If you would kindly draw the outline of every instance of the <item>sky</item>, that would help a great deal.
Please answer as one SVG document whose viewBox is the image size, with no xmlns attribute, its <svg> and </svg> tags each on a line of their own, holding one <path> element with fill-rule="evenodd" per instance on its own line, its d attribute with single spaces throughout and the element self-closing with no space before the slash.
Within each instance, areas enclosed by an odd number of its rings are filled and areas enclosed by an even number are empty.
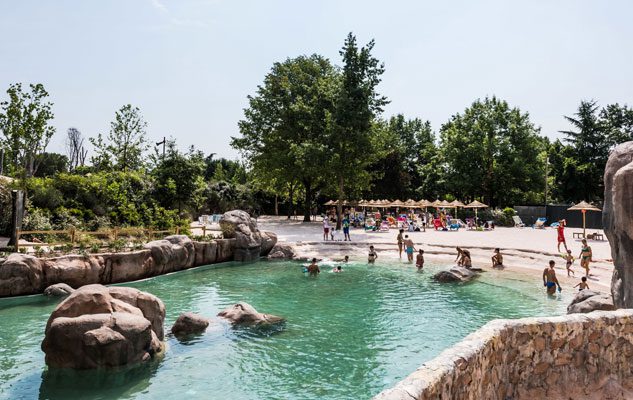
<svg viewBox="0 0 633 400">
<path fill-rule="evenodd" d="M 43 83 L 54 105 L 56 133 L 48 150 L 63 152 L 67 128 L 76 127 L 87 137 L 107 132 L 116 110 L 129 103 L 139 107 L 148 124 L 148 141 L 154 142 L 172 136 L 183 149 L 193 145 L 205 152 L 237 160 L 240 155 L 230 147 L 230 137 L 239 135 L 237 124 L 247 104 L 247 96 L 254 93 L 273 63 L 287 58 L 318 53 L 341 65 L 339 51 L 347 34 L 353 31 L 362 45 L 375 38 L 374 55 L 384 62 L 386 70 L 378 91 L 390 99 L 384 117 L 402 113 L 407 117 L 429 120 L 436 131 L 454 114 L 462 111 L 478 98 L 495 95 L 528 113 L 544 135 L 553 138 L 560 137 L 557 131 L 569 128 L 562 115 L 572 115 L 582 99 L 595 99 L 602 105 L 618 102 L 633 105 L 633 23 L 633 0 L 594 1 L 572 0 L 393 1 L 201 0 L 19 0 L 0 0 L 0 100 L 6 100 L 6 90 L 11 83 Z"/>
</svg>

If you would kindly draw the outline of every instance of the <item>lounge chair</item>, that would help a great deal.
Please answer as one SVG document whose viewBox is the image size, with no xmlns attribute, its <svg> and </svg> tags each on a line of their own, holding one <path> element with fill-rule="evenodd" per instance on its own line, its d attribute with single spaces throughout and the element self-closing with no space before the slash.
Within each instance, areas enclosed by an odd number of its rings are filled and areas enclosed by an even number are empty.
<svg viewBox="0 0 633 400">
<path fill-rule="evenodd" d="M 532 227 L 534 228 L 543 229 L 545 228 L 545 224 L 547 220 L 547 218 L 543 217 L 539 218 L 538 218 L 535 223 Z"/>
<path fill-rule="evenodd" d="M 512 218 L 515 224 L 515 227 L 524 227 L 526 226 L 521 219 L 520 216 L 516 215 L 512 217 Z"/>
<path fill-rule="evenodd" d="M 453 220 L 453 223 L 449 225 L 449 230 L 452 231 L 458 231 L 460 227 L 460 224 L 455 222 L 455 220 Z"/>
<path fill-rule="evenodd" d="M 390 230 L 390 226 L 389 222 L 385 221 L 382 221 L 380 228 L 380 232 L 388 232 Z"/>
<path fill-rule="evenodd" d="M 461 227 L 459 228 L 466 228 L 467 226 L 467 224 L 463 221 L 460 219 L 453 219 L 451 220 L 453 224 L 457 224 Z"/>
</svg>

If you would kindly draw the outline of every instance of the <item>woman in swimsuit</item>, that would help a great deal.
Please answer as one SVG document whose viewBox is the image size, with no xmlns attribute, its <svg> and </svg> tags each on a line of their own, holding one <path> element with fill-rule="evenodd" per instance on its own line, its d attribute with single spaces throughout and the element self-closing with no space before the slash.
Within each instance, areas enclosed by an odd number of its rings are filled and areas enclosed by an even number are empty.
<svg viewBox="0 0 633 400">
<path fill-rule="evenodd" d="M 586 276 L 589 276 L 589 264 L 592 260 L 592 251 L 591 247 L 587 245 L 587 243 L 586 239 L 583 239 L 582 242 L 583 246 L 579 255 L 581 267 L 585 268 L 586 272 Z"/>
</svg>

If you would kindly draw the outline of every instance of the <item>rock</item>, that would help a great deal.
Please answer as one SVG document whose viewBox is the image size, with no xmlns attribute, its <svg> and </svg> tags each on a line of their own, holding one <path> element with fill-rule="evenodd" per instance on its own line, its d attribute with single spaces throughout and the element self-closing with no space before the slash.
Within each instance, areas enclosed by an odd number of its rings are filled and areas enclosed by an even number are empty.
<svg viewBox="0 0 633 400">
<path fill-rule="evenodd" d="M 44 295 L 51 297 L 65 297 L 73 293 L 76 290 L 64 283 L 59 283 L 47 287 L 44 291 Z"/>
<path fill-rule="evenodd" d="M 241 302 L 227 308 L 219 313 L 218 316 L 226 319 L 234 325 L 246 325 L 250 326 L 269 325 L 280 323 L 284 321 L 284 319 L 280 317 L 272 315 L 259 313 L 250 305 L 244 302 Z"/>
<path fill-rule="evenodd" d="M 101 285 L 86 285 L 76 290 L 57 306 L 49 318 L 45 331 L 45 336 L 41 347 L 46 355 L 45 360 L 49 367 L 81 369 L 88 369 L 104 367 L 114 367 L 146 361 L 162 351 L 164 334 L 163 328 L 165 309 L 162 301 L 153 295 L 132 288 L 120 287 L 107 288 Z"/>
<path fill-rule="evenodd" d="M 203 333 L 209 325 L 209 320 L 202 316 L 191 312 L 187 312 L 180 315 L 172 327 L 171 331 L 175 336 L 180 337 L 196 334 Z"/>
<path fill-rule="evenodd" d="M 464 267 L 458 266 L 454 266 L 447 270 L 441 271 L 434 275 L 434 280 L 444 283 L 449 282 L 467 282 L 473 279 L 479 275 L 478 273 L 470 269 Z"/>
<path fill-rule="evenodd" d="M 618 145 L 612 150 L 605 168 L 604 179 L 605 193 L 604 191 L 603 220 L 604 230 L 611 246 L 611 252 L 614 265 L 614 271 L 611 284 L 611 289 L 614 305 L 618 308 L 633 308 L 633 251 L 633 206 L 633 140 Z"/>
<path fill-rule="evenodd" d="M 260 256 L 265 255 L 273 248 L 277 240 L 276 234 L 266 233 L 262 234 L 257 227 L 256 221 L 249 216 L 245 211 L 235 210 L 224 213 L 219 222 L 221 228 L 225 239 L 235 238 L 234 261 L 253 261 L 259 259 Z"/>
<path fill-rule="evenodd" d="M 292 246 L 288 244 L 277 243 L 270 252 L 268 256 L 269 259 L 293 259 L 296 255 Z"/>
<path fill-rule="evenodd" d="M 9 255 L 0 267 L 0 294 L 3 296 L 14 296 L 35 293 L 41 293 L 46 286 L 45 283 L 43 269 L 43 264 L 40 259 L 30 255 L 14 253 Z"/>
<path fill-rule="evenodd" d="M 585 289 L 576 294 L 576 295 L 570 304 L 567 308 L 567 314 L 582 313 L 587 313 L 598 310 L 605 311 L 616 310 L 610 295 L 600 293 Z"/>
</svg>

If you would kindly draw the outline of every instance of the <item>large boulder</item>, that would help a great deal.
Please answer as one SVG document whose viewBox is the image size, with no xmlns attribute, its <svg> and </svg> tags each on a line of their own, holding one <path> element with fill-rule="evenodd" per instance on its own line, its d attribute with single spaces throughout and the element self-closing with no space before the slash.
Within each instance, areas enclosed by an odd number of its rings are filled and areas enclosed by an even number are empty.
<svg viewBox="0 0 633 400">
<path fill-rule="evenodd" d="M 185 337 L 191 335 L 203 333 L 209 325 L 209 320 L 201 315 L 189 312 L 180 315 L 172 327 L 171 332 L 177 337 Z"/>
<path fill-rule="evenodd" d="M 106 367 L 114 367 L 146 361 L 158 353 L 162 352 L 163 348 L 165 308 L 161 300 L 150 294 L 132 288 L 120 287 L 107 288 L 101 285 L 86 285 L 76 290 L 57 306 L 49 318 L 45 331 L 45 336 L 41 347 L 46 355 L 45 360 L 50 367 L 81 369 L 88 369 Z"/>
<path fill-rule="evenodd" d="M 235 238 L 234 261 L 253 261 L 258 259 L 263 255 L 267 255 L 274 246 L 277 240 L 276 235 L 268 232 L 262 233 L 257 227 L 256 221 L 249 216 L 245 211 L 235 210 L 224 213 L 219 222 L 225 240 Z"/>
<path fill-rule="evenodd" d="M 633 222 L 633 171 L 633 140 L 619 145 L 611 152 L 605 169 L 604 178 L 605 190 L 604 194 L 603 221 L 604 230 L 610 244 L 614 268 L 614 272 L 612 278 L 611 289 L 614 305 L 618 308 L 633 308 Z"/>
<path fill-rule="evenodd" d="M 587 313 L 598 310 L 601 311 L 608 311 L 615 310 L 612 298 L 610 295 L 597 292 L 585 289 L 577 293 L 567 309 L 567 314 L 580 313 Z"/>
<path fill-rule="evenodd" d="M 457 282 L 467 282 L 475 278 L 479 275 L 476 271 L 471 270 L 461 266 L 453 266 L 448 270 L 444 270 L 437 273 L 432 278 L 437 281 L 442 283 Z"/>
<path fill-rule="evenodd" d="M 268 259 L 293 259 L 296 255 L 293 247 L 289 244 L 281 243 L 277 243 L 272 249 L 268 255 Z"/>
<path fill-rule="evenodd" d="M 259 326 L 264 325 L 271 325 L 280 323 L 284 321 L 284 319 L 280 317 L 272 315 L 259 313 L 256 309 L 247 303 L 241 302 L 227 308 L 219 313 L 218 316 L 226 319 L 234 325 Z"/>
<path fill-rule="evenodd" d="M 41 293 L 46 286 L 45 281 L 45 277 L 43 271 L 44 268 L 42 260 L 30 255 L 14 253 L 8 256 L 0 266 L 0 296 L 15 296 L 36 293 Z"/>
<path fill-rule="evenodd" d="M 59 283 L 52 285 L 48 286 L 44 291 L 44 295 L 51 297 L 64 297 L 68 296 L 76 290 L 64 283 Z"/>
</svg>

